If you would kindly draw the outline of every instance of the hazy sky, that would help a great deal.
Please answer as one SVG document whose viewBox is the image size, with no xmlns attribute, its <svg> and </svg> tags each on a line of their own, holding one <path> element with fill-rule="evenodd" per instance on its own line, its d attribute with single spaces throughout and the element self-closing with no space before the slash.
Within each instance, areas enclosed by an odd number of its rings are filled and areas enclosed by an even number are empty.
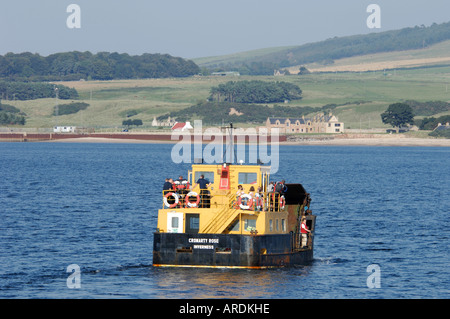
<svg viewBox="0 0 450 319">
<path fill-rule="evenodd" d="M 0 0 L 0 54 L 28 51 L 46 56 L 53 53 L 68 51 L 90 51 L 94 53 L 101 51 L 135 54 L 150 53 L 166 53 L 187 58 L 220 55 L 256 49 L 280 46 L 296 45 L 323 40 L 333 37 L 384 31 L 424 24 L 450 22 L 450 0 L 255 0 L 52 0 Z M 365 11 L 369 4 L 378 4 L 381 9 L 381 29 L 369 29 L 366 22 L 370 14 Z M 80 9 L 80 28 L 67 28 L 66 20 L 72 14 L 65 11 L 70 4 L 77 4 Z"/>
</svg>

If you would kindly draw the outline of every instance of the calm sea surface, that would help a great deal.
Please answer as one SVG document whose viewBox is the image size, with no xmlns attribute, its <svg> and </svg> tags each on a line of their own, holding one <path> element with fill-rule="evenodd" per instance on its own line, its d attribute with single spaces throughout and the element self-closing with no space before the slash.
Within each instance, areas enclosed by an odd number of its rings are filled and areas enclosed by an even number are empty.
<svg viewBox="0 0 450 319">
<path fill-rule="evenodd" d="M 312 197 L 312 208 L 317 216 L 314 261 L 311 265 L 286 269 L 262 270 L 192 269 L 161 269 L 152 267 L 152 244 L 164 178 L 186 175 L 190 164 L 172 164 L 170 154 L 173 145 L 156 144 L 4 143 L 0 143 L 0 298 L 333 298 L 450 298 L 450 260 L 449 256 L 450 214 L 450 148 L 399 147 L 280 146 L 280 169 L 273 179 L 302 183 Z M 81 288 L 69 289 L 67 285 L 67 267 L 73 263 L 80 267 Z M 367 271 L 374 265 L 380 271 Z M 379 288 L 368 288 L 379 282 Z"/>
</svg>

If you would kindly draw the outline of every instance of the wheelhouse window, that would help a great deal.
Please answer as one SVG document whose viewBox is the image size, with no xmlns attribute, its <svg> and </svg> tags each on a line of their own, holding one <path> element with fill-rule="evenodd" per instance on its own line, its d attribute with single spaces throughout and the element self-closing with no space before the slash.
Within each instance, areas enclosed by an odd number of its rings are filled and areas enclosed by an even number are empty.
<svg viewBox="0 0 450 319">
<path fill-rule="evenodd" d="M 257 181 L 257 173 L 250 173 L 240 172 L 238 176 L 238 183 L 241 184 L 255 184 Z"/>
<path fill-rule="evenodd" d="M 196 171 L 195 174 L 194 183 L 199 179 L 201 175 L 204 175 L 204 178 L 210 182 L 210 183 L 214 183 L 214 172 L 208 171 Z"/>
</svg>

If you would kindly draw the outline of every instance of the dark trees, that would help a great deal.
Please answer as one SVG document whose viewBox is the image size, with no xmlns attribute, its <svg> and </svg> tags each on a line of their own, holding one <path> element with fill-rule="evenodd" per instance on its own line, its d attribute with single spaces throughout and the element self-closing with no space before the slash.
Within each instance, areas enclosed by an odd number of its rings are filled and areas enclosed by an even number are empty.
<svg viewBox="0 0 450 319">
<path fill-rule="evenodd" d="M 414 124 L 414 115 L 412 109 L 408 104 L 402 103 L 395 103 L 390 105 L 389 105 L 388 109 L 383 113 L 381 115 L 382 122 L 385 124 L 389 124 L 393 126 L 398 128 L 406 124 Z"/>
</svg>

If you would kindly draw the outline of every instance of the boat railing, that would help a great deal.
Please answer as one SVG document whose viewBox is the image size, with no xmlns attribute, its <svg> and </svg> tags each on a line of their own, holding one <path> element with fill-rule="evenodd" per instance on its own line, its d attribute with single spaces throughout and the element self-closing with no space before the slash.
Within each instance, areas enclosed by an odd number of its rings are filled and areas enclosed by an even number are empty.
<svg viewBox="0 0 450 319">
<path fill-rule="evenodd" d="M 178 191 L 172 190 L 167 190 L 162 192 L 163 198 L 163 202 L 162 204 L 163 208 L 210 208 L 211 196 L 210 191 L 206 190 L 195 191 L 187 190 Z"/>
<path fill-rule="evenodd" d="M 245 194 L 237 195 L 233 198 L 231 194 L 231 199 L 228 205 L 230 209 L 236 209 L 260 212 L 264 211 L 275 212 L 280 212 L 285 210 L 285 199 L 282 194 L 275 192 L 261 192 L 263 193 L 251 194 Z M 163 191 L 163 208 L 211 208 L 211 201 L 214 194 L 211 194 L 209 190 L 191 191 L 192 190 L 176 191 L 171 190 L 167 191 Z"/>
<path fill-rule="evenodd" d="M 285 197 L 281 194 L 277 192 L 261 192 L 253 195 L 247 194 L 236 195 L 236 199 L 232 202 L 230 208 L 237 209 L 255 211 L 261 211 L 280 212 L 285 209 Z"/>
</svg>

